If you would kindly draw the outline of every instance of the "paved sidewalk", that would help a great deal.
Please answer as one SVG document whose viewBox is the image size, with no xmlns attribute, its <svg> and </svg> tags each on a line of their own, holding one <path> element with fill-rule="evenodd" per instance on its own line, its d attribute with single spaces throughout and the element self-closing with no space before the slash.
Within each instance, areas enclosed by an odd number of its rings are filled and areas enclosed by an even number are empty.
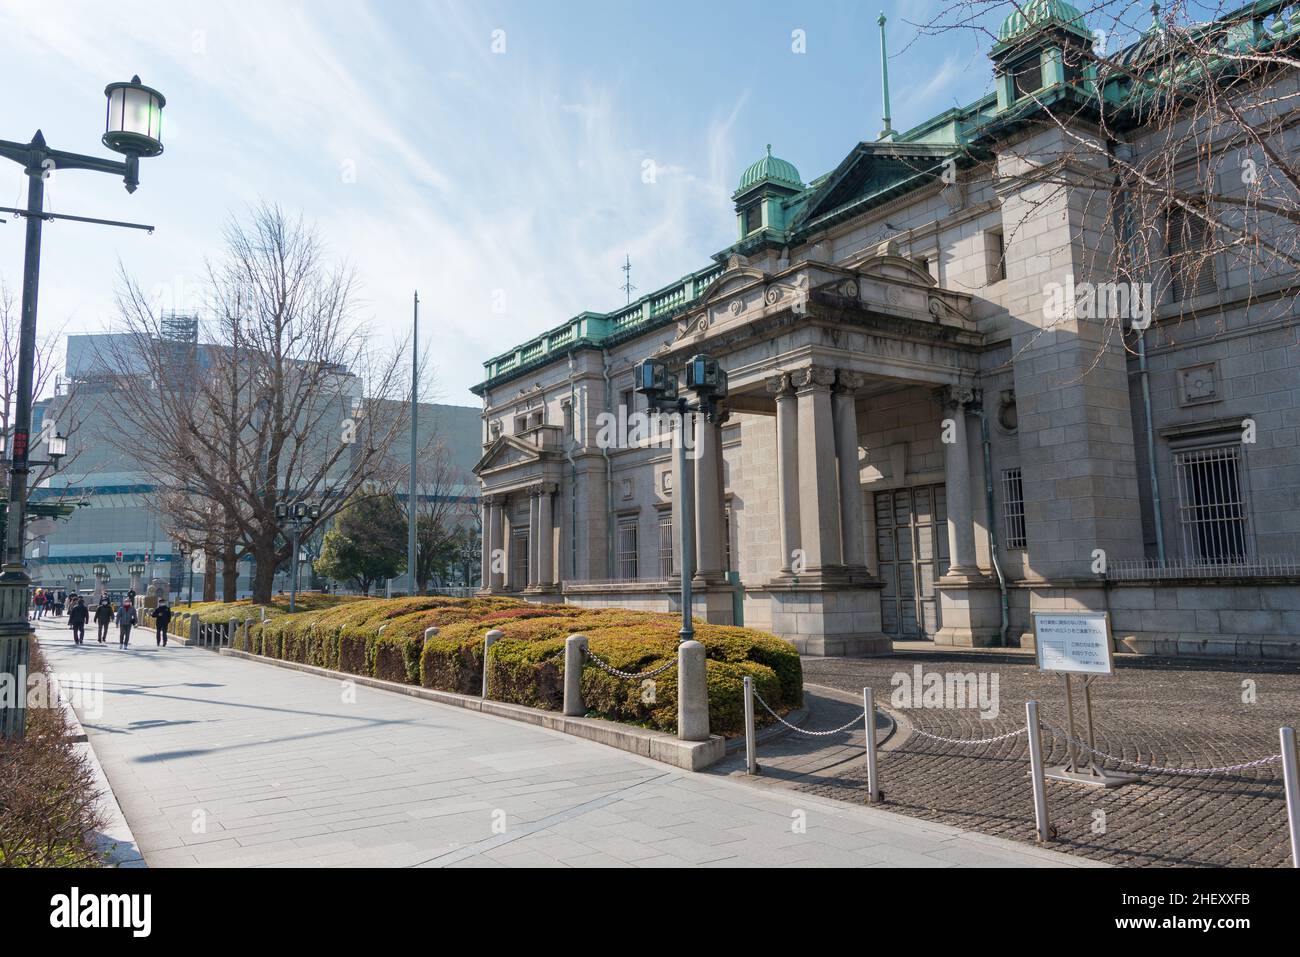
<svg viewBox="0 0 1300 957">
<path fill-rule="evenodd" d="M 844 866 L 1086 866 L 1088 862 L 1013 842 L 790 791 L 776 792 L 716 775 L 695 775 L 555 732 L 373 689 L 354 687 L 348 699 L 342 682 L 181 646 L 158 649 L 143 628 L 125 653 L 112 644 L 75 646 L 65 625 L 41 622 L 39 638 L 52 671 L 102 674 L 105 692 L 102 717 L 82 713 L 83 723 L 149 866 Z"/>
</svg>

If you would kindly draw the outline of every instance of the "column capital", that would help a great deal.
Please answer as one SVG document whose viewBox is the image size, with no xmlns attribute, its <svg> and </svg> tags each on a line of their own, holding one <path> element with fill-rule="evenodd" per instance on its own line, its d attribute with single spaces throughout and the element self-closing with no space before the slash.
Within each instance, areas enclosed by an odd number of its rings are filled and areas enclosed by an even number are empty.
<svg viewBox="0 0 1300 957">
<path fill-rule="evenodd" d="M 778 397 L 793 395 L 793 387 L 790 373 L 780 372 L 765 378 L 765 386 L 768 394 Z"/>
<path fill-rule="evenodd" d="M 954 386 L 945 386 L 935 390 L 934 394 L 936 399 L 944 409 L 954 411 L 961 407 L 971 411 L 978 411 L 981 406 L 982 398 L 982 389 Z"/>
<path fill-rule="evenodd" d="M 537 486 L 537 494 L 542 495 L 549 495 L 558 492 L 559 488 L 558 483 L 550 482 L 545 482 Z"/>
<path fill-rule="evenodd" d="M 790 374 L 792 384 L 798 392 L 829 390 L 835 383 L 835 370 L 825 366 L 808 366 L 793 370 Z"/>
<path fill-rule="evenodd" d="M 836 388 L 840 393 L 853 393 L 864 386 L 867 378 L 864 374 L 850 370 L 840 369 L 837 373 Z"/>
</svg>

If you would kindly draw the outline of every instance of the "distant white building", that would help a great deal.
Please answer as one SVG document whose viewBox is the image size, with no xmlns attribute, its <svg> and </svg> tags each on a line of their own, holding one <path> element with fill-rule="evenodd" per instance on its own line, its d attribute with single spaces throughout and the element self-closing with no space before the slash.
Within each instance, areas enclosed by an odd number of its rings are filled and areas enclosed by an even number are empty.
<svg viewBox="0 0 1300 957">
<path fill-rule="evenodd" d="M 66 586 L 71 575 L 83 575 L 82 590 L 94 588 L 93 568 L 99 563 L 108 566 L 111 591 L 124 591 L 132 585 L 127 569 L 131 563 L 149 562 L 144 584 L 154 576 L 169 581 L 172 591 L 189 591 L 190 573 L 176 553 L 166 525 L 149 506 L 157 482 L 150 470 L 151 448 L 167 439 L 167 423 L 160 421 L 156 430 L 143 435 L 118 416 L 108 377 L 124 353 L 130 338 L 112 334 L 68 336 L 65 371 L 57 394 L 36 404 L 33 431 L 38 432 L 43 420 L 53 420 L 68 438 L 68 453 L 63 468 L 30 494 L 33 501 L 84 501 L 67 520 L 58 522 L 28 550 L 30 574 L 39 584 Z M 479 494 L 470 472 L 479 455 L 479 410 L 469 407 L 422 403 L 419 412 L 419 439 L 422 444 L 435 436 L 448 447 L 452 464 L 465 478 L 465 484 L 445 490 L 471 507 Z M 236 582 L 240 596 L 251 594 L 251 564 L 243 562 Z M 398 438 L 393 454 L 404 460 L 409 431 Z M 202 595 L 202 576 L 194 576 L 195 595 Z M 288 566 L 282 574 L 287 589 Z"/>
</svg>

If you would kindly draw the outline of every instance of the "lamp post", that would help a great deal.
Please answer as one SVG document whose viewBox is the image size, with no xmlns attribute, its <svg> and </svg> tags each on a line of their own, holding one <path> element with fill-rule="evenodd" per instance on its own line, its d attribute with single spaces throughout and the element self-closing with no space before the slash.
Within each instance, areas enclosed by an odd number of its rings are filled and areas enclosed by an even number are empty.
<svg viewBox="0 0 1300 957">
<path fill-rule="evenodd" d="M 53 170 L 83 169 L 121 176 L 129 193 L 138 187 L 139 158 L 162 154 L 161 114 L 166 98 L 134 77 L 130 82 L 110 84 L 105 90 L 107 101 L 103 145 L 126 158 L 120 161 L 50 149 L 39 129 L 28 144 L 0 139 L 0 156 L 21 164 L 28 177 L 27 208 L 4 210 L 26 218 L 25 248 L 18 363 L 4 567 L 0 577 L 0 677 L 24 674 L 30 657 L 31 628 L 27 616 L 28 590 L 31 581 L 24 567 L 24 532 L 30 463 L 29 453 L 41 239 L 44 220 L 60 218 L 110 225 L 133 225 L 46 212 L 44 208 L 44 182 Z M 0 702 L 0 738 L 21 738 L 25 730 L 25 695 L 20 693 Z"/>
<path fill-rule="evenodd" d="M 75 574 L 71 576 L 74 586 L 74 592 L 80 597 L 80 587 L 84 580 L 84 576 L 80 574 Z"/>
<path fill-rule="evenodd" d="M 130 589 L 138 594 L 140 590 L 141 578 L 146 570 L 146 564 L 137 562 L 128 565 L 128 573 L 130 576 Z"/>
<path fill-rule="evenodd" d="M 686 386 L 696 394 L 696 401 L 692 403 L 679 394 L 677 377 L 669 372 L 663 362 L 655 359 L 644 359 L 636 368 L 636 391 L 646 396 L 650 408 L 656 411 L 675 413 L 678 417 L 678 433 L 675 448 L 676 465 L 681 487 L 674 490 L 680 497 L 679 519 L 682 526 L 679 533 L 681 586 L 680 593 L 682 624 L 679 633 L 679 643 L 693 640 L 692 605 L 692 580 L 695 549 L 693 483 L 687 475 L 687 450 L 686 431 L 691 414 L 703 414 L 707 421 L 713 422 L 718 412 L 718 403 L 727 396 L 727 375 L 714 358 L 704 354 L 691 357 L 686 366 Z"/>
<path fill-rule="evenodd" d="M 299 547 L 299 537 L 302 529 L 311 525 L 319 520 L 321 513 L 321 505 L 298 502 L 292 504 L 282 502 L 276 504 L 276 515 L 282 526 L 288 525 L 290 532 L 292 555 L 290 594 L 290 614 L 296 610 L 296 595 L 301 557 Z"/>
<path fill-rule="evenodd" d="M 96 564 L 92 569 L 96 582 L 96 601 L 99 601 L 104 596 L 106 589 L 106 583 L 108 579 L 108 573 L 107 566 L 103 564 Z"/>
</svg>

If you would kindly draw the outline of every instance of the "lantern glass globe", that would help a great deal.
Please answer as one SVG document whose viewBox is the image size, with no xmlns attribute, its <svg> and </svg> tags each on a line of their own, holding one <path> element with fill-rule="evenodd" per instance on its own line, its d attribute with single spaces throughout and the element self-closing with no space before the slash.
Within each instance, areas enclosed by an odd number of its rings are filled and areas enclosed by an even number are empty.
<svg viewBox="0 0 1300 957">
<path fill-rule="evenodd" d="M 102 141 L 107 148 L 119 153 L 141 157 L 155 157 L 163 152 L 161 114 L 166 102 L 165 97 L 158 91 L 143 85 L 137 75 L 131 81 L 110 84 L 104 89 L 107 100 L 105 132 Z"/>
</svg>

